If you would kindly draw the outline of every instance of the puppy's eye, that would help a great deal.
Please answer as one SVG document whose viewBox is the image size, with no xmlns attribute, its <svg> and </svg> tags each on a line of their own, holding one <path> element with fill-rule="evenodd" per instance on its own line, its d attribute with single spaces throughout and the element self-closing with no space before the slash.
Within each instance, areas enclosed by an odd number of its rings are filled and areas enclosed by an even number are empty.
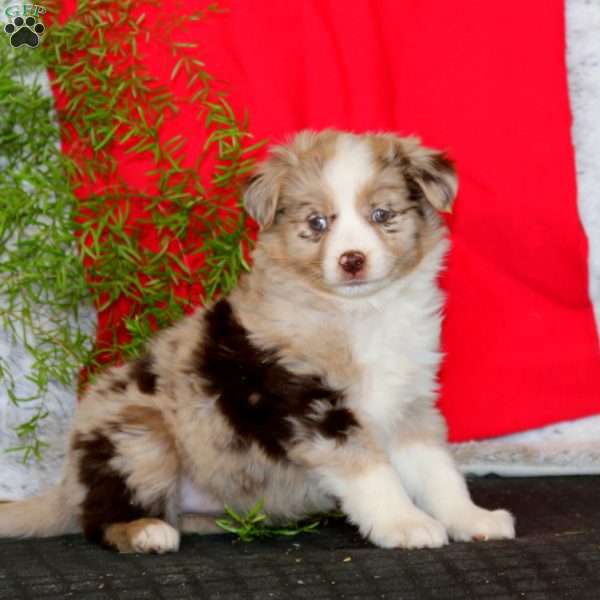
<svg viewBox="0 0 600 600">
<path fill-rule="evenodd" d="M 375 223 L 381 224 L 387 222 L 393 215 L 392 211 L 387 210 L 380 208 L 376 208 L 371 214 L 371 220 Z"/>
<path fill-rule="evenodd" d="M 327 229 L 328 225 L 328 219 L 323 215 L 314 215 L 310 217 L 309 216 L 308 221 L 309 227 L 316 232 L 323 232 Z"/>
</svg>

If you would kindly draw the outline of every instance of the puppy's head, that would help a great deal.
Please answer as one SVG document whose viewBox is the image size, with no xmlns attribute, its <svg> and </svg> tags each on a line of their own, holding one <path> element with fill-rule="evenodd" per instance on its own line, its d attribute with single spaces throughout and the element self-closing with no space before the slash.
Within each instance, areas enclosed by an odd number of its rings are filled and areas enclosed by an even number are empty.
<svg viewBox="0 0 600 600">
<path fill-rule="evenodd" d="M 342 295 L 368 295 L 413 270 L 443 235 L 443 225 L 437 211 L 450 211 L 457 189 L 454 167 L 444 153 L 423 147 L 415 137 L 402 138 L 389 134 L 357 135 L 327 130 L 319 133 L 305 131 L 296 135 L 290 143 L 275 147 L 250 180 L 244 195 L 246 210 L 261 226 L 260 245 L 266 256 L 308 280 L 319 289 Z"/>
</svg>

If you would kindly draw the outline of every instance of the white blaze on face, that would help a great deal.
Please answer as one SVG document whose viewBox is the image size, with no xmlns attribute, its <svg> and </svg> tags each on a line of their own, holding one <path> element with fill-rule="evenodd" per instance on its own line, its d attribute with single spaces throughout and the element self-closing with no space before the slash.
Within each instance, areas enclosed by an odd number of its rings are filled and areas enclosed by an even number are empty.
<svg viewBox="0 0 600 600">
<path fill-rule="evenodd" d="M 324 280 L 344 294 L 365 293 L 369 287 L 368 282 L 374 282 L 386 277 L 391 267 L 391 258 L 386 254 L 384 245 L 365 216 L 359 212 L 357 204 L 358 195 L 362 188 L 374 175 L 373 155 L 370 146 L 361 139 L 347 135 L 342 135 L 337 140 L 335 156 L 323 168 L 323 179 L 333 200 L 335 217 L 327 237 L 323 264 Z M 365 266 L 358 279 L 367 283 L 361 285 L 349 285 L 348 276 L 339 265 L 340 257 L 347 252 L 362 252 L 366 258 Z"/>
</svg>

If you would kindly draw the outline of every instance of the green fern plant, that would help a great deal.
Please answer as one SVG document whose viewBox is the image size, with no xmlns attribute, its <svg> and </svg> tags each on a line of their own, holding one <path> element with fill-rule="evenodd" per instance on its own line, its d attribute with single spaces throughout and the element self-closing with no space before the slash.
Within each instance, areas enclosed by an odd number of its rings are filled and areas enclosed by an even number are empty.
<svg viewBox="0 0 600 600">
<path fill-rule="evenodd" d="M 44 397 L 50 379 L 71 386 L 82 363 L 91 377 L 106 365 L 137 355 L 151 334 L 181 317 L 199 299 L 176 292 L 176 288 L 203 289 L 204 301 L 230 290 L 247 263 L 244 258 L 251 244 L 239 202 L 240 181 L 254 165 L 254 154 L 264 142 L 252 141 L 246 116 L 236 116 L 222 90 L 197 56 L 196 44 L 176 38 L 187 22 L 208 18 L 221 9 L 214 3 L 192 13 L 183 6 L 159 31 L 146 29 L 144 7 L 161 3 L 124 0 L 82 0 L 66 22 L 52 21 L 40 47 L 33 50 L 11 47 L 5 35 L 0 41 L 0 285 L 0 322 L 13 338 L 24 344 L 34 363 L 28 378 L 35 384 L 36 394 L 19 398 L 7 362 L 0 359 L 0 386 L 16 405 L 36 405 L 36 413 L 18 428 L 23 458 L 39 457 L 42 449 L 39 433 L 46 412 Z M 121 319 L 127 341 L 117 336 L 96 349 L 77 321 L 81 305 L 89 301 L 99 310 L 110 311 L 121 299 L 129 300 L 130 311 Z M 192 103 L 209 132 L 204 151 L 194 165 L 185 165 L 185 139 L 181 133 L 165 140 L 162 132 L 168 116 L 176 114 L 183 103 Z M 186 77 L 188 95 L 179 98 L 150 75 L 137 48 L 147 35 L 170 42 L 173 64 L 171 79 Z M 115 177 L 117 165 L 111 151 L 119 145 L 129 154 L 151 160 L 147 176 L 156 183 L 156 193 L 141 194 Z M 128 219 L 131 209 L 141 203 L 158 236 L 159 252 L 144 247 Z M 38 80 L 48 69 L 55 85 L 66 100 L 56 114 L 53 102 Z M 199 175 L 202 162 L 212 156 L 217 162 L 209 181 L 203 181 Z M 193 269 L 184 258 L 200 252 L 206 257 L 201 269 Z M 60 152 L 61 135 L 77 144 L 68 156 Z M 61 3 L 51 0 L 44 3 L 50 17 L 57 14 Z M 94 193 L 78 194 L 91 183 L 97 183 Z"/>
<path fill-rule="evenodd" d="M 17 427 L 20 443 L 11 450 L 22 453 L 23 459 L 39 458 L 44 445 L 39 436 L 40 427 L 47 413 L 43 401 L 51 380 L 71 387 L 78 368 L 91 357 L 91 341 L 78 322 L 82 305 L 90 299 L 82 265 L 77 253 L 73 219 L 75 204 L 73 190 L 66 178 L 71 163 L 60 151 L 60 137 L 52 100 L 45 86 L 44 58 L 37 52 L 20 52 L 10 46 L 4 35 L 0 42 L 0 325 L 14 343 L 20 343 L 30 355 L 32 364 L 27 377 L 36 391 L 27 397 L 20 394 L 7 360 L 0 357 L 0 393 L 5 394 L 14 405 L 26 407 L 29 417 Z"/>
</svg>

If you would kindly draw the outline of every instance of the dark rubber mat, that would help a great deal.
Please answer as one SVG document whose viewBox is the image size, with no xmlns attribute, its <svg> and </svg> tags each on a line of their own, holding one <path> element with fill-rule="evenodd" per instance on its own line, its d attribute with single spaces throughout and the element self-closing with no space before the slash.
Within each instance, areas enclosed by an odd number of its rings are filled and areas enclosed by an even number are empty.
<svg viewBox="0 0 600 600">
<path fill-rule="evenodd" d="M 80 536 L 28 541 L 0 540 L 0 600 L 41 600 L 63 598 L 102 600 L 306 599 L 313 600 L 382 598 L 396 600 L 528 599 L 533 600 L 553 599 L 600 600 L 600 476 L 564 478 L 514 479 L 474 479 L 469 484 L 477 501 L 488 508 L 507 507 L 517 516 L 517 540 L 481 543 L 455 543 L 437 550 L 380 550 L 363 541 L 353 529 L 338 521 L 314 534 L 305 534 L 297 538 L 246 543 L 234 542 L 232 536 L 184 537 L 180 553 L 161 556 L 119 555 L 87 544 Z"/>
</svg>

